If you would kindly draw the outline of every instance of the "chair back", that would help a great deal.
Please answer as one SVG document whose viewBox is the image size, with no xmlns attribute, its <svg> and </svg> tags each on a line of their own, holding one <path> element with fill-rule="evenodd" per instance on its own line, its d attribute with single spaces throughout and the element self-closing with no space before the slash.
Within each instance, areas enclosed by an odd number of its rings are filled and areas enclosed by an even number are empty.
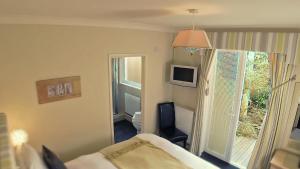
<svg viewBox="0 0 300 169">
<path fill-rule="evenodd" d="M 174 103 L 172 102 L 165 102 L 167 103 L 162 103 L 158 104 L 159 120 L 159 128 L 162 129 L 171 128 L 175 128 L 175 112 Z"/>
</svg>

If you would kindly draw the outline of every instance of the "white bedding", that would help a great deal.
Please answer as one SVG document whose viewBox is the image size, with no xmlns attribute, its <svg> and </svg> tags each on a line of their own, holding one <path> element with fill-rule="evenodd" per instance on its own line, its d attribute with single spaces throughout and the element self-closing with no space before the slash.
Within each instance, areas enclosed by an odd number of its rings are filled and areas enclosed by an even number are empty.
<svg viewBox="0 0 300 169">
<path fill-rule="evenodd" d="M 141 134 L 136 137 L 149 141 L 156 146 L 164 150 L 175 157 L 176 158 L 184 163 L 188 166 L 194 169 L 215 169 L 219 168 L 198 157 L 178 146 L 173 144 L 167 140 L 152 134 Z M 91 154 L 82 156 L 69 162 L 65 163 L 68 169 L 117 169 L 111 162 L 105 159 L 103 155 L 99 152 Z"/>
</svg>

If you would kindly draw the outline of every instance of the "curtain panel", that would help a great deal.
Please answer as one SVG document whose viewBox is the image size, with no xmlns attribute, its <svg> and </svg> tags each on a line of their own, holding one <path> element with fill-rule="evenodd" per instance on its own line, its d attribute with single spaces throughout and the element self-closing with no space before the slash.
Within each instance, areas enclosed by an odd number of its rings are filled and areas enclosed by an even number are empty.
<svg viewBox="0 0 300 169">
<path fill-rule="evenodd" d="M 244 50 L 251 51 L 258 51 L 272 53 L 280 53 L 286 55 L 285 61 L 286 65 L 289 64 L 294 64 L 298 61 L 300 61 L 300 33 L 278 32 L 221 32 L 222 31 L 214 32 L 209 32 L 208 30 L 207 34 L 214 49 Z M 202 107 L 205 99 L 202 95 L 206 88 L 206 86 L 201 86 L 201 76 L 199 80 L 198 94 L 197 107 L 195 113 L 195 117 L 193 125 L 192 137 L 191 144 L 191 152 L 198 154 L 201 141 L 202 115 L 204 108 Z M 200 55 L 203 59 L 210 56 L 212 57 L 214 56 L 206 51 L 210 51 L 211 50 L 200 49 Z M 207 63 L 212 64 L 209 62 L 205 62 L 201 61 L 201 66 L 207 67 Z M 211 66 L 209 64 L 208 68 Z"/>
<path fill-rule="evenodd" d="M 197 104 L 193 125 L 191 143 L 190 151 L 195 154 L 198 154 L 200 146 L 201 140 L 202 123 L 204 110 L 204 101 L 208 86 L 208 78 L 207 78 L 211 65 L 212 64 L 215 52 L 215 48 L 211 50 L 206 50 L 204 54 L 208 57 L 201 57 L 200 68 L 199 72 L 198 97 Z"/>
<path fill-rule="evenodd" d="M 290 79 L 292 76 L 293 65 L 286 65 L 285 55 L 281 54 L 274 54 L 274 53 L 270 55 L 271 69 L 271 79 L 272 91 L 269 100 L 268 110 L 264 121 L 262 129 L 261 129 L 259 138 L 252 153 L 252 155 L 247 168 L 250 169 L 254 169 L 269 168 L 269 163 L 276 148 L 280 147 L 279 146 L 280 137 L 282 136 L 280 131 L 284 126 L 282 119 L 286 119 L 289 114 L 286 111 L 286 104 L 288 93 L 288 89 L 290 84 Z M 280 85 L 286 82 L 289 82 L 281 87 Z"/>
<path fill-rule="evenodd" d="M 286 54 L 287 58 L 286 57 L 286 62 L 292 64 L 296 63 L 296 58 L 300 59 L 300 33 L 296 33 L 274 32 L 207 32 L 208 37 L 213 47 L 213 48 L 220 49 L 244 50 L 253 51 L 258 51 L 272 53 L 279 53 Z"/>
</svg>

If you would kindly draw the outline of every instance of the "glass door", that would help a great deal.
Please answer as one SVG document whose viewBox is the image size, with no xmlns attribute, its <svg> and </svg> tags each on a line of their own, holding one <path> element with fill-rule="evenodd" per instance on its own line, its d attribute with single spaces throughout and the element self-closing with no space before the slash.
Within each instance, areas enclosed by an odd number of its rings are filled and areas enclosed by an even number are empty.
<svg viewBox="0 0 300 169">
<path fill-rule="evenodd" d="M 210 110 L 211 114 L 209 118 L 208 136 L 207 137 L 205 149 L 206 152 L 220 159 L 225 161 L 230 162 L 231 153 L 235 136 L 236 131 L 238 122 L 244 81 L 245 71 L 245 60 L 246 52 L 241 51 L 221 50 L 217 50 L 215 56 L 215 62 L 213 70 L 213 77 L 212 88 L 211 92 L 212 98 L 210 104 Z"/>
</svg>

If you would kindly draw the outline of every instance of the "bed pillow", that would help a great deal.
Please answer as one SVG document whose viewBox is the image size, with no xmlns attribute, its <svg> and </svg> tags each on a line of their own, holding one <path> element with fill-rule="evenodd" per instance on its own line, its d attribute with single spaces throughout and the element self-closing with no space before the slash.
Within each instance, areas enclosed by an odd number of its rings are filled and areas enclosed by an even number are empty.
<svg viewBox="0 0 300 169">
<path fill-rule="evenodd" d="M 21 149 L 20 154 L 17 154 L 17 158 L 19 158 L 22 162 L 24 168 L 29 169 L 47 169 L 47 168 L 43 161 L 36 150 L 34 148 L 27 144 L 23 144 Z"/>
<path fill-rule="evenodd" d="M 56 154 L 51 151 L 51 150 L 44 146 L 42 148 L 42 152 L 44 161 L 48 167 L 48 169 L 67 169 L 63 162 L 58 158 Z"/>
</svg>

